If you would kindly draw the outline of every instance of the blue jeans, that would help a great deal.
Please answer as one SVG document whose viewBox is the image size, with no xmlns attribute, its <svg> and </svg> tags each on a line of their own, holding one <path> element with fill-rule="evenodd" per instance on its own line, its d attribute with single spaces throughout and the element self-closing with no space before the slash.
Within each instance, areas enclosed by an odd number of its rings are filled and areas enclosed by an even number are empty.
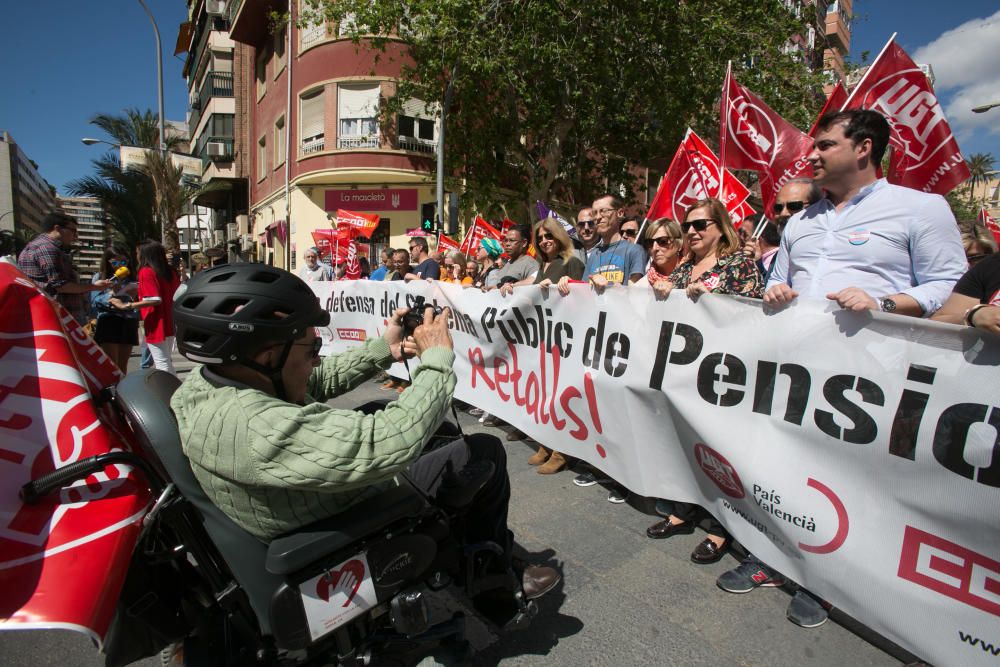
<svg viewBox="0 0 1000 667">
<path fill-rule="evenodd" d="M 152 368 L 154 365 L 152 355 L 150 351 L 148 346 L 144 343 L 142 347 L 142 354 L 140 362 L 140 368 L 143 369 Z"/>
</svg>

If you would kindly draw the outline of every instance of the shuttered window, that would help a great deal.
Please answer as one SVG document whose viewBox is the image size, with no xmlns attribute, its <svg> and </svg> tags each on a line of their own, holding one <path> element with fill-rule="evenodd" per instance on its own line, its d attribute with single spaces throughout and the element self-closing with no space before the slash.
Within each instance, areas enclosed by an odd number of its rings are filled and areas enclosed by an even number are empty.
<svg viewBox="0 0 1000 667">
<path fill-rule="evenodd" d="M 323 140 L 325 135 L 324 94 L 324 89 L 321 87 L 303 94 L 300 100 L 301 146 L 303 152 L 310 152 L 323 149 Z"/>
<path fill-rule="evenodd" d="M 355 84 L 339 86 L 338 95 L 338 108 L 339 134 L 341 138 L 358 137 L 377 138 L 378 134 L 377 119 L 379 104 L 380 85 L 376 83 L 369 84 Z"/>
</svg>

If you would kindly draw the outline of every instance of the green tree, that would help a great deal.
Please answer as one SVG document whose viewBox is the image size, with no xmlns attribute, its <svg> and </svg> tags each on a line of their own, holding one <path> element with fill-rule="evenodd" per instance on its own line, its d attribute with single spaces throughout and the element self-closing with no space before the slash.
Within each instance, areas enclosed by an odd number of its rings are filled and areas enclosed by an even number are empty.
<svg viewBox="0 0 1000 667">
<path fill-rule="evenodd" d="M 969 198 L 968 203 L 971 208 L 974 204 L 974 193 L 977 186 L 988 181 L 995 171 L 994 165 L 995 161 L 994 157 L 990 154 L 986 153 L 976 153 L 971 155 L 966 161 L 968 167 L 970 171 L 970 176 L 967 182 L 967 186 L 969 191 Z"/>
<path fill-rule="evenodd" d="M 535 199 L 557 199 L 569 204 L 587 202 L 611 184 L 629 182 L 629 165 L 666 165 L 688 125 L 707 138 L 718 134 L 718 102 L 727 61 L 732 59 L 735 75 L 793 123 L 806 128 L 820 107 L 820 82 L 793 53 L 784 53 L 787 36 L 806 33 L 805 23 L 776 1 L 719 0 L 715 2 L 685 2 L 596 0 L 578 3 L 549 0 L 504 3 L 497 0 L 414 0 L 403 3 L 380 0 L 309 0 L 314 11 L 303 15 L 302 25 L 322 20 L 339 22 L 361 50 L 374 50 L 376 62 L 394 61 L 402 68 L 396 96 L 382 105 L 383 121 L 390 129 L 403 100 L 414 98 L 440 102 L 450 81 L 454 99 L 447 119 L 446 150 L 448 174 L 459 174 L 468 197 L 482 210 L 498 203 L 525 214 Z"/>
<path fill-rule="evenodd" d="M 145 238 L 160 238 L 160 228 L 154 217 L 156 198 L 152 180 L 146 173 L 134 168 L 122 170 L 116 153 L 110 152 L 93 161 L 95 173 L 73 181 L 67 184 L 67 191 L 73 196 L 95 197 L 102 205 L 106 222 L 112 229 L 115 237 L 127 248 L 134 248 Z"/>
</svg>

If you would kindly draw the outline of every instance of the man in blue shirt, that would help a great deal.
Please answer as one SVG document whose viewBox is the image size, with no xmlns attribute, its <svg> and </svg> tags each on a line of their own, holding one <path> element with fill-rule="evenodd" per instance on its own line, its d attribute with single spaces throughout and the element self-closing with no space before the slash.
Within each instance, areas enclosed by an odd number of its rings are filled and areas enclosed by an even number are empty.
<svg viewBox="0 0 1000 667">
<path fill-rule="evenodd" d="M 602 289 L 609 284 L 627 284 L 637 282 L 645 272 L 647 260 L 646 254 L 642 246 L 624 239 L 620 233 L 620 225 L 624 218 L 623 202 L 616 196 L 608 194 L 593 201 L 592 212 L 596 221 L 596 230 L 600 239 L 593 251 L 589 253 L 583 277 L 598 289 Z"/>
<path fill-rule="evenodd" d="M 430 257 L 426 238 L 422 237 L 415 237 L 410 240 L 409 245 L 409 252 L 412 259 L 416 264 L 409 273 L 404 276 L 404 280 L 408 282 L 417 279 L 427 279 L 440 280 L 440 265 L 434 259 Z"/>
<path fill-rule="evenodd" d="M 380 258 L 381 262 L 378 268 L 377 268 L 370 274 L 369 279 L 376 281 L 383 281 L 386 279 L 390 264 L 392 260 L 393 249 L 387 247 L 381 251 Z"/>
<path fill-rule="evenodd" d="M 876 176 L 889 139 L 889 124 L 881 114 L 868 110 L 853 110 L 828 114 L 819 120 L 814 148 L 809 157 L 817 184 L 826 191 L 826 197 L 791 219 L 785 229 L 763 301 L 774 308 L 786 305 L 797 297 L 833 300 L 842 308 L 854 311 L 873 310 L 915 316 L 928 316 L 941 307 L 968 266 L 954 217 L 944 197 L 894 185 Z"/>
</svg>

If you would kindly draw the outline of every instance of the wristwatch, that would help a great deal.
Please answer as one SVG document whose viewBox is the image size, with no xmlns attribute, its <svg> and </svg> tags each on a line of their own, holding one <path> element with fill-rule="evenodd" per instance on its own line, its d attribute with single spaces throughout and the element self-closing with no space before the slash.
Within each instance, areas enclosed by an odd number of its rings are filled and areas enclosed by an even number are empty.
<svg viewBox="0 0 1000 667">
<path fill-rule="evenodd" d="M 880 307 L 880 311 L 888 313 L 893 313 L 896 311 L 897 305 L 895 301 L 892 298 L 886 297 L 879 300 Z"/>
</svg>

